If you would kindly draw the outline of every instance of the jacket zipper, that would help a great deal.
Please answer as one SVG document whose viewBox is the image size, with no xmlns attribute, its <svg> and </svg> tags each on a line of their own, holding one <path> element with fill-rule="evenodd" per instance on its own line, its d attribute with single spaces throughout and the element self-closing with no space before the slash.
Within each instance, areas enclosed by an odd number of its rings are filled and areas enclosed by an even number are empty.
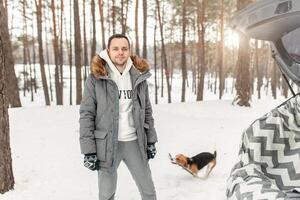
<svg viewBox="0 0 300 200">
<path fill-rule="evenodd" d="M 147 73 L 139 75 L 136 80 L 133 87 L 133 97 L 135 94 L 135 92 L 138 85 L 151 76 L 149 72 L 147 72 Z M 112 164 L 113 165 L 110 165 L 115 167 L 114 165 L 116 154 L 118 149 L 118 145 L 117 140 L 118 142 L 118 137 L 119 131 L 117 130 L 116 138 L 114 138 L 115 148 L 114 148 Z M 109 81 L 111 81 L 116 89 L 117 93 L 118 91 L 118 87 L 116 83 L 111 78 L 104 76 L 106 77 L 99 77 L 102 79 Z M 118 110 L 119 110 L 118 100 L 115 104 L 115 109 Z M 114 117 L 114 121 L 117 123 L 119 123 L 119 119 L 116 121 Z M 118 94 L 116 97 L 118 98 Z M 115 112 L 114 115 L 115 116 Z M 118 128 L 118 124 L 117 125 Z M 116 127 L 115 125 L 114 127 Z M 115 170 L 114 168 L 113 170 Z"/>
</svg>

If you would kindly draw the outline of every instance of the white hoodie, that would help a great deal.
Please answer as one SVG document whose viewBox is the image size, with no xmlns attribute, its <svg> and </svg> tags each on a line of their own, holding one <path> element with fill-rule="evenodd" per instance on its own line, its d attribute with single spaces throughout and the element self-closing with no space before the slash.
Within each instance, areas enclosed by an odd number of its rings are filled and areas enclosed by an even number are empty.
<svg viewBox="0 0 300 200">
<path fill-rule="evenodd" d="M 100 52 L 100 57 L 104 59 L 107 63 L 109 67 L 109 73 L 110 77 L 116 84 L 119 90 L 119 117 L 118 140 L 121 141 L 130 141 L 135 140 L 137 139 L 136 130 L 133 119 L 132 110 L 133 105 L 132 104 L 132 84 L 130 75 L 129 71 L 133 64 L 131 58 L 128 59 L 127 62 L 126 66 L 122 74 L 120 73 L 116 67 L 112 62 L 107 52 L 107 50 L 104 50 Z"/>
</svg>

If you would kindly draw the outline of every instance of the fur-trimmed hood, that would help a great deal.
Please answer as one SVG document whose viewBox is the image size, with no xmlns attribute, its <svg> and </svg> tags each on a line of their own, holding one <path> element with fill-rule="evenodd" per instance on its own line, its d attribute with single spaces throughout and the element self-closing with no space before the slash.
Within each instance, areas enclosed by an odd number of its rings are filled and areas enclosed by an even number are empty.
<svg viewBox="0 0 300 200">
<path fill-rule="evenodd" d="M 91 68 L 91 73 L 93 74 L 96 79 L 98 79 L 102 76 L 108 76 L 108 73 L 105 67 L 106 63 L 106 61 L 97 54 L 92 58 L 91 65 L 90 70 Z M 135 55 L 134 56 L 130 56 L 131 59 L 135 68 L 142 73 L 149 70 L 149 65 L 147 61 L 146 60 Z"/>
</svg>

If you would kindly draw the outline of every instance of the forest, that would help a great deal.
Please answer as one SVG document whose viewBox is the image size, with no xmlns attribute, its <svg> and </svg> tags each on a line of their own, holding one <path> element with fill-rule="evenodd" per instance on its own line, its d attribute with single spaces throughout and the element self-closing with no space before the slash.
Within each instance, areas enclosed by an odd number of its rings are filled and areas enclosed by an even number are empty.
<svg viewBox="0 0 300 200">
<path fill-rule="evenodd" d="M 165 0 L 161 1 L 129 0 L 96 1 L 92 0 L 72 1 L 44 1 L 34 0 L 11 1 L 5 0 L 8 17 L 8 26 L 11 39 L 11 52 L 6 52 L 11 60 L 10 64 L 20 64 L 18 73 L 14 72 L 13 67 L 7 72 L 10 92 L 8 93 L 11 107 L 22 106 L 17 91 L 34 101 L 37 90 L 42 89 L 45 105 L 80 104 L 83 84 L 89 72 L 89 67 L 91 59 L 95 54 L 106 47 L 106 41 L 110 35 L 117 33 L 124 33 L 130 38 L 132 45 L 131 52 L 149 61 L 154 76 L 155 104 L 160 96 L 166 98 L 172 103 L 172 93 L 181 93 L 180 101 L 185 102 L 187 88 L 193 92 L 195 101 L 203 101 L 205 87 L 215 94 L 216 98 L 221 99 L 226 92 L 234 95 L 237 103 L 242 106 L 249 106 L 252 96 L 259 99 L 263 93 L 272 95 L 276 99 L 277 95 L 288 96 L 288 88 L 272 58 L 269 42 L 254 40 L 230 30 L 230 19 L 236 11 L 246 6 L 252 1 L 215 0 L 211 1 L 207 0 L 199 1 L 191 0 L 179 1 Z M 181 86 L 180 91 L 172 89 L 172 82 L 175 72 L 181 75 Z M 68 95 L 69 99 L 64 101 L 64 95 Z"/>
</svg>

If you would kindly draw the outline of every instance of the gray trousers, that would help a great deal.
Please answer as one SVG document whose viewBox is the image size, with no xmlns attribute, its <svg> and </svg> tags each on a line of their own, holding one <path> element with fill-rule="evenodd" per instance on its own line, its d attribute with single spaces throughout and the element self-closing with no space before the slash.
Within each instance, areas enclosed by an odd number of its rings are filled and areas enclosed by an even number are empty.
<svg viewBox="0 0 300 200">
<path fill-rule="evenodd" d="M 117 168 L 122 160 L 124 161 L 130 172 L 137 186 L 143 200 L 156 200 L 156 194 L 154 186 L 151 175 L 151 172 L 148 163 L 143 162 L 142 156 L 140 150 L 138 146 L 137 140 L 132 141 L 124 142 L 118 142 L 118 151 L 116 163 Z M 111 173 L 99 170 L 98 173 L 99 198 L 99 200 L 114 200 L 115 190 L 116 192 L 117 178 L 117 170 L 115 172 Z M 120 199 L 126 199 L 125 197 Z"/>
</svg>

